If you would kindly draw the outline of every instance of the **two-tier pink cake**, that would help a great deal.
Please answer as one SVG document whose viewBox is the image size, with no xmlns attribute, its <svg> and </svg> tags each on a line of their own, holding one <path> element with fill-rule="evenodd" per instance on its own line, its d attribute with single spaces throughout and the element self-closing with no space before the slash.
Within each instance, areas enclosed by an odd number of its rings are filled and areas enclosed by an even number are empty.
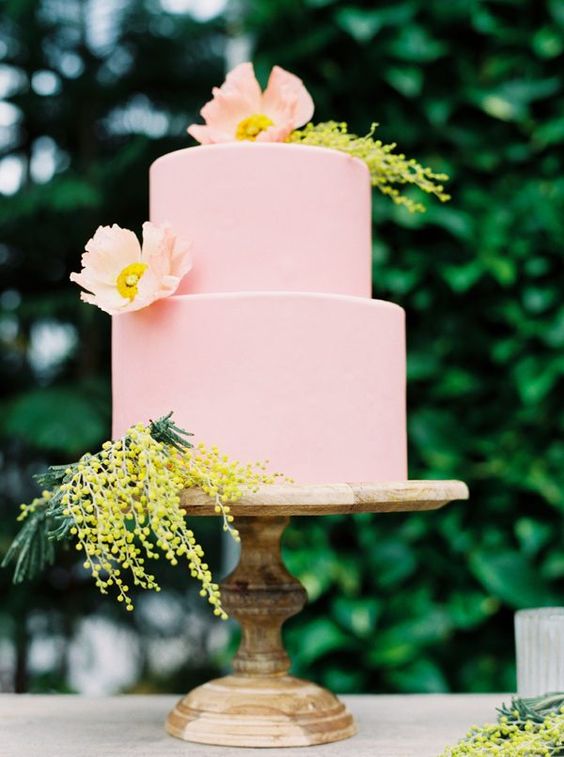
<svg viewBox="0 0 564 757">
<path fill-rule="evenodd" d="M 176 422 L 241 461 L 270 460 L 270 467 L 305 483 L 399 480 L 407 478 L 405 399 L 405 331 L 403 310 L 395 304 L 371 299 L 371 190 L 368 170 L 363 162 L 331 149 L 287 144 L 236 142 L 192 147 L 163 156 L 151 166 L 151 221 L 170 224 L 176 233 L 192 240 L 193 269 L 183 280 L 176 294 L 141 310 L 113 318 L 113 393 L 114 435 L 121 435 L 129 425 L 174 411 Z"/>
</svg>

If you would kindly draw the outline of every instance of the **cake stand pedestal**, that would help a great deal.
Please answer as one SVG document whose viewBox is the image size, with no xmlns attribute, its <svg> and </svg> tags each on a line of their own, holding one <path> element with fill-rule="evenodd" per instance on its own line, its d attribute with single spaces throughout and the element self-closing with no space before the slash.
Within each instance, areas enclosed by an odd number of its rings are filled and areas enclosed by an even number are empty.
<svg viewBox="0 0 564 757">
<path fill-rule="evenodd" d="M 291 516 L 341 514 L 364 512 L 379 513 L 438 509 L 452 500 L 468 499 L 468 490 L 464 483 L 456 481 L 410 481 L 395 483 L 312 485 L 307 486 L 291 484 L 264 487 L 233 504 L 232 509 L 241 538 L 241 554 L 239 564 L 221 586 L 223 606 L 242 625 L 242 641 L 233 663 L 233 674 L 207 683 L 194 689 L 181 699 L 167 718 L 166 729 L 172 735 L 190 742 L 241 747 L 287 747 L 320 744 L 348 738 L 356 732 L 353 717 L 335 695 L 320 686 L 288 675 L 290 660 L 282 644 L 281 627 L 285 620 L 300 612 L 306 601 L 305 589 L 285 568 L 280 553 L 281 536 Z M 186 490 L 183 494 L 183 505 L 188 515 L 214 515 L 214 503 L 199 490 Z"/>
</svg>

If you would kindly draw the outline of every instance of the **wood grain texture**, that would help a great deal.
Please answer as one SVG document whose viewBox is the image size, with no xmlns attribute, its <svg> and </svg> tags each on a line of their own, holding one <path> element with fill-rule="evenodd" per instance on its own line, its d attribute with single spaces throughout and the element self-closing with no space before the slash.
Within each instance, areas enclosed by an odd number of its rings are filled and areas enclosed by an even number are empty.
<svg viewBox="0 0 564 757">
<path fill-rule="evenodd" d="M 356 726 L 346 706 L 330 692 L 315 684 L 289 676 L 253 676 L 233 675 L 209 682 L 195 689 L 179 702 L 167 718 L 166 727 L 169 734 L 191 742 L 228 746 L 253 747 L 295 747 L 329 743 L 351 737 L 356 733 Z"/>
<path fill-rule="evenodd" d="M 314 485 L 294 484 L 284 484 L 261 487 L 257 492 L 250 492 L 231 506 L 232 513 L 236 516 L 264 516 L 268 517 L 340 514 L 367 512 L 379 513 L 428 510 L 437 509 L 454 500 L 466 500 L 469 495 L 467 485 L 460 481 L 412 481 L 397 482 L 318 484 Z M 190 515 L 215 515 L 214 502 L 199 489 L 186 489 L 182 494 L 182 505 Z"/>
<path fill-rule="evenodd" d="M 209 682 L 195 689 L 180 700 L 167 718 L 166 729 L 173 736 L 196 743 L 238 747 L 294 747 L 328 743 L 351 737 L 356 733 L 356 725 L 347 708 L 330 692 L 314 684 L 288 676 L 290 661 L 282 643 L 281 628 L 285 620 L 300 611 L 306 600 L 305 590 L 283 565 L 280 548 L 281 537 L 291 515 L 323 515 L 332 513 L 391 512 L 436 509 L 455 499 L 466 499 L 469 491 L 464 483 L 456 481 L 406 481 L 356 484 L 308 485 L 289 484 L 265 487 L 247 494 L 231 507 L 241 536 L 241 555 L 239 564 L 221 587 L 224 607 L 243 626 L 241 643 L 233 663 L 233 675 Z M 189 515 L 213 515 L 215 503 L 199 490 L 184 490 L 183 505 Z"/>
<path fill-rule="evenodd" d="M 224 608 L 243 626 L 240 646 L 233 662 L 234 675 L 209 682 L 193 690 L 179 702 L 167 718 L 166 729 L 172 735 L 191 742 L 231 746 L 257 747 L 304 746 L 331 742 L 352 736 L 356 730 L 352 717 L 344 705 L 330 692 L 314 684 L 288 676 L 290 661 L 282 643 L 281 627 L 285 620 L 298 613 L 306 602 L 306 593 L 298 581 L 286 569 L 282 561 L 280 547 L 281 536 L 289 521 L 289 517 L 244 517 L 238 524 L 242 545 L 240 562 L 233 572 L 223 583 L 221 589 Z"/>
<path fill-rule="evenodd" d="M 282 644 L 281 627 L 287 619 L 300 612 L 307 600 L 306 592 L 297 579 L 288 572 L 282 561 L 280 547 L 282 534 L 289 522 L 289 517 L 252 517 L 242 519 L 238 525 L 242 546 L 241 558 L 236 568 L 224 581 L 221 586 L 222 602 L 228 614 L 239 622 L 242 628 L 241 642 L 233 663 L 234 673 L 244 675 L 286 675 L 290 666 L 290 660 Z"/>
</svg>

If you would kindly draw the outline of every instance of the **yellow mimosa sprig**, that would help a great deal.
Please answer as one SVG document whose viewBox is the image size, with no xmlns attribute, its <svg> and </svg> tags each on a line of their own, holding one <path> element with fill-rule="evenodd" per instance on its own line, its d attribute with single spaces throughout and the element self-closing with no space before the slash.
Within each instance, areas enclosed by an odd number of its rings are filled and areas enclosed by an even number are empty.
<svg viewBox="0 0 564 757">
<path fill-rule="evenodd" d="M 347 123 L 331 121 L 316 124 L 310 123 L 301 129 L 293 131 L 286 141 L 293 143 L 321 147 L 338 150 L 363 161 L 369 170 L 372 185 L 396 203 L 405 207 L 411 212 L 425 212 L 425 206 L 403 193 L 398 187 L 416 186 L 424 193 L 436 196 L 443 203 L 451 198 L 444 190 L 443 183 L 448 180 L 447 174 L 434 172 L 431 168 L 423 166 L 413 158 L 407 158 L 404 154 L 396 152 L 397 144 L 385 144 L 380 140 L 373 137 L 378 125 L 373 123 L 369 133 L 363 137 L 349 132 Z"/>
<path fill-rule="evenodd" d="M 175 426 L 170 415 L 153 422 L 132 426 L 121 439 L 105 442 L 98 454 L 84 454 L 78 462 L 68 466 L 53 466 L 39 480 L 46 487 L 41 496 L 28 505 L 23 505 L 18 519 L 26 521 L 3 562 L 16 564 L 14 580 L 18 582 L 39 572 L 53 560 L 53 541 L 73 538 L 77 552 L 82 552 L 84 569 L 89 570 L 102 594 L 113 590 L 128 611 L 134 609 L 129 586 L 160 591 L 160 587 L 148 565 L 149 561 L 164 558 L 175 567 L 181 562 L 187 565 L 190 575 L 200 582 L 200 593 L 212 605 L 215 616 L 227 618 L 221 604 L 218 584 L 214 582 L 202 548 L 188 524 L 181 503 L 182 489 L 198 487 L 213 499 L 216 512 L 223 518 L 223 528 L 238 540 L 229 504 L 241 498 L 244 492 L 275 481 L 279 474 L 269 474 L 261 463 L 247 465 L 231 460 L 216 447 L 192 446 L 186 438 L 190 434 Z"/>
</svg>

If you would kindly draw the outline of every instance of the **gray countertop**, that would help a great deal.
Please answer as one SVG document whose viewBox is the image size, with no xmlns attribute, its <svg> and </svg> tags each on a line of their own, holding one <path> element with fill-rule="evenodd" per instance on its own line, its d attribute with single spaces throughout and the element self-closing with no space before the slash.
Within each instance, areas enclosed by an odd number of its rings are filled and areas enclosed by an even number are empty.
<svg viewBox="0 0 564 757">
<path fill-rule="evenodd" d="M 186 756 L 195 757 L 239 757 L 259 754 L 261 750 L 208 746 L 179 741 L 167 735 L 163 727 L 164 718 L 176 701 L 176 696 L 127 696 L 96 698 L 77 696 L 0 694 L 0 757 L 150 757 Z M 348 755 L 359 757 L 438 757 L 447 744 L 453 743 L 463 736 L 471 725 L 494 721 L 496 714 L 495 709 L 508 695 L 360 695 L 342 697 L 356 718 L 360 733 L 349 740 L 313 747 L 262 750 L 265 757 L 273 755 L 321 757 Z"/>
</svg>

